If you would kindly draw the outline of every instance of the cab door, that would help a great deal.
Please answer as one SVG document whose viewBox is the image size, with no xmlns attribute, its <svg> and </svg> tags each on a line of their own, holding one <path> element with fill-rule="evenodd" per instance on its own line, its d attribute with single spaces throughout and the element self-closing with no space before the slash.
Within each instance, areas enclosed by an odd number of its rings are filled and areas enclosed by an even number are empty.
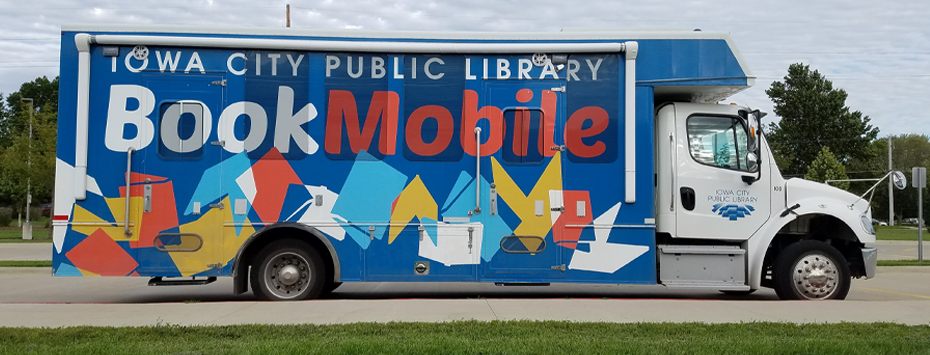
<svg viewBox="0 0 930 355">
<path fill-rule="evenodd" d="M 557 80 L 527 82 L 521 81 L 488 82 L 485 86 L 485 105 L 502 109 L 501 129 L 489 129 L 490 134 L 500 134 L 500 137 L 487 137 L 500 139 L 501 148 L 485 159 L 482 169 L 490 169 L 493 181 L 490 191 L 490 207 L 484 219 L 502 218 L 514 229 L 511 235 L 485 235 L 484 243 L 491 243 L 500 248 L 485 265 L 485 277 L 521 278 L 526 280 L 564 278 L 561 248 L 553 242 L 550 197 L 550 190 L 561 190 L 561 170 L 559 166 L 559 146 L 561 139 L 557 128 L 562 126 L 564 106 L 562 98 L 563 81 Z"/>
<path fill-rule="evenodd" d="M 132 198 L 141 198 L 141 205 L 130 217 L 140 225 L 137 257 L 140 275 L 157 276 L 200 276 L 217 275 L 223 261 L 218 259 L 223 240 L 221 231 L 222 215 L 228 208 L 219 197 L 222 191 L 222 180 L 211 176 L 221 173 L 222 146 L 211 143 L 211 137 L 221 110 L 224 97 L 223 75 L 150 74 L 145 76 L 145 86 L 152 91 L 156 100 L 151 118 L 154 125 L 153 139 L 150 145 L 138 153 L 133 163 L 138 174 L 133 174 Z"/>
<path fill-rule="evenodd" d="M 674 185 L 678 237 L 743 240 L 749 238 L 768 220 L 770 213 L 770 185 L 767 165 L 761 165 L 762 172 L 755 172 L 749 165 L 747 148 L 749 139 L 746 122 L 738 116 L 735 106 L 675 104 L 676 179 Z"/>
</svg>

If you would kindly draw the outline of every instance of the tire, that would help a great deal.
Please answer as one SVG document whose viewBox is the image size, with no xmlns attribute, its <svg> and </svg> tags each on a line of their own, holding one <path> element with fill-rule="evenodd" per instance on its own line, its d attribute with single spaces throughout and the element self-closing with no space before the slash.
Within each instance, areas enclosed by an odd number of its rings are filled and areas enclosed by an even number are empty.
<svg viewBox="0 0 930 355">
<path fill-rule="evenodd" d="M 281 240 L 272 243 L 263 248 L 256 256 L 252 265 L 250 275 L 251 286 L 254 294 L 261 300 L 278 301 L 291 301 L 318 298 L 322 292 L 325 284 L 325 270 L 319 254 L 311 247 L 305 243 L 295 240 Z"/>
<path fill-rule="evenodd" d="M 776 258 L 773 270 L 774 288 L 780 299 L 787 300 L 799 300 L 846 299 L 851 283 L 851 275 L 848 263 L 841 253 L 830 245 L 820 241 L 806 240 L 789 245 Z"/>
</svg>

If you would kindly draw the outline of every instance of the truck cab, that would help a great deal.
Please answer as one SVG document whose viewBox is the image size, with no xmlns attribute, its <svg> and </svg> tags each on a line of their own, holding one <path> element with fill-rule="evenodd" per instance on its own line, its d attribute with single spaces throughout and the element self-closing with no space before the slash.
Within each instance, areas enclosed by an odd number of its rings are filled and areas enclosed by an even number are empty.
<svg viewBox="0 0 930 355">
<path fill-rule="evenodd" d="M 851 277 L 874 277 L 877 250 L 866 246 L 875 240 L 868 203 L 854 194 L 827 185 L 796 178 L 784 180 L 760 126 L 761 113 L 736 105 L 682 103 L 661 104 L 656 111 L 656 231 L 661 283 L 671 287 L 715 287 L 726 292 L 752 292 L 761 287 L 773 287 L 782 299 L 843 299 L 848 292 Z"/>
</svg>

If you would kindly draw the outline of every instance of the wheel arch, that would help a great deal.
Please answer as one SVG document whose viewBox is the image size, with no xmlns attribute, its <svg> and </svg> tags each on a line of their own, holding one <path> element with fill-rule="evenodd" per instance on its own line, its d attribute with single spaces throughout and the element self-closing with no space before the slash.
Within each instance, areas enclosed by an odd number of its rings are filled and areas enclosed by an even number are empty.
<svg viewBox="0 0 930 355">
<path fill-rule="evenodd" d="M 802 240 L 820 240 L 826 242 L 838 250 L 846 260 L 854 277 L 864 276 L 865 267 L 860 248 L 864 244 L 847 220 L 828 211 L 801 211 L 797 214 L 790 214 L 782 218 L 772 220 L 755 235 L 747 241 L 747 249 L 750 255 L 752 263 L 749 267 L 749 283 L 752 290 L 761 287 L 765 276 L 767 264 L 772 262 L 782 248 Z"/>
<path fill-rule="evenodd" d="M 234 294 L 240 294 L 247 291 L 249 274 L 248 269 L 251 264 L 251 259 L 263 248 L 274 241 L 291 238 L 308 243 L 319 253 L 326 269 L 328 282 L 341 282 L 341 271 L 338 254 L 329 239 L 321 232 L 314 227 L 292 222 L 285 222 L 268 226 L 252 234 L 240 247 L 233 262 L 232 273 L 234 281 Z"/>
</svg>

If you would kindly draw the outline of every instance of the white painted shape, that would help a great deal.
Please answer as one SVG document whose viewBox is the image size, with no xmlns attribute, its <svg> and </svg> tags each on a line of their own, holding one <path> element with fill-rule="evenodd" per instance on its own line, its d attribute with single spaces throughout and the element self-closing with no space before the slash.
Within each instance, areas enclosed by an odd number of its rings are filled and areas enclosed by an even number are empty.
<svg viewBox="0 0 930 355">
<path fill-rule="evenodd" d="M 201 213 L 201 202 L 197 201 L 196 201 L 194 202 L 193 203 L 193 215 L 200 215 Z"/>
<path fill-rule="evenodd" d="M 544 201 L 540 200 L 535 200 L 535 216 L 542 216 L 543 214 L 544 205 Z"/>
<path fill-rule="evenodd" d="M 60 159 L 56 159 L 56 172 L 55 189 L 56 197 L 54 202 L 53 215 L 65 215 L 69 216 L 69 221 L 76 200 L 73 192 L 74 184 L 73 178 L 75 171 L 74 167 L 66 163 Z M 66 223 L 59 225 L 53 222 L 53 243 L 56 253 L 61 253 L 61 251 L 66 233 L 69 227 Z"/>
<path fill-rule="evenodd" d="M 612 228 L 598 228 L 594 229 L 595 241 L 591 242 L 579 241 L 579 244 L 589 243 L 591 252 L 586 252 L 576 249 L 569 265 L 569 269 L 591 271 L 611 274 L 650 250 L 648 246 L 611 243 L 607 241 Z M 619 202 L 593 221 L 595 225 L 612 225 L 615 220 L 621 206 L 622 202 Z"/>
<path fill-rule="evenodd" d="M 475 265 L 479 263 L 482 249 L 482 227 L 481 223 L 453 224 L 439 223 L 436 230 L 437 236 L 437 242 L 435 246 L 427 231 L 423 231 L 424 235 L 422 239 L 419 243 L 419 256 L 438 262 L 442 263 L 446 266 L 459 265 Z M 474 227 L 471 250 L 468 247 L 468 227 Z"/>
<path fill-rule="evenodd" d="M 342 217 L 332 213 L 332 210 L 338 198 L 338 194 L 330 190 L 324 186 L 319 186 L 305 185 L 311 196 L 322 196 L 323 204 L 318 206 L 310 201 L 306 201 L 310 205 L 298 221 L 301 223 L 312 226 L 324 233 L 337 240 L 341 241 L 345 239 L 346 232 L 343 227 L 337 224 L 348 222 Z"/>
<path fill-rule="evenodd" d="M 102 192 L 94 177 L 88 176 L 87 175 L 86 190 L 87 191 L 93 193 L 99 196 L 103 196 Z"/>
<path fill-rule="evenodd" d="M 563 190 L 549 190 L 550 201 L 550 205 L 552 208 L 561 207 L 563 202 Z M 562 211 L 556 210 L 551 210 L 550 213 L 552 225 L 554 225 L 560 216 Z"/>
<path fill-rule="evenodd" d="M 250 203 L 253 203 L 255 197 L 257 193 L 257 188 L 254 180 L 254 176 L 251 168 L 249 168 L 241 175 L 235 179 L 239 187 L 243 192 Z"/>
<path fill-rule="evenodd" d="M 236 199 L 234 203 L 235 204 L 234 213 L 237 215 L 246 215 L 248 212 L 248 201 L 245 199 Z"/>
</svg>

